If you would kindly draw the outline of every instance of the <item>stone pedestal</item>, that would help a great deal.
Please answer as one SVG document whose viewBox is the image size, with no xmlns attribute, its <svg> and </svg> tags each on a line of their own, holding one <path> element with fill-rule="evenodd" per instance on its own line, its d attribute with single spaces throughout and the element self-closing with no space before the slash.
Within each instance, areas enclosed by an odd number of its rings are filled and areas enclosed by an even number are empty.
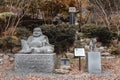
<svg viewBox="0 0 120 80">
<path fill-rule="evenodd" d="M 97 74 L 101 73 L 101 56 L 100 52 L 88 52 L 87 59 L 87 63 L 88 67 L 87 65 L 88 71 L 88 72 L 93 74 Z"/>
<path fill-rule="evenodd" d="M 50 53 L 52 54 L 15 54 L 15 71 L 20 72 L 30 72 L 28 73 L 36 72 L 41 73 L 39 72 L 45 73 L 49 73 L 53 72 L 55 65 L 56 58 L 56 54 L 54 53 Z"/>
</svg>

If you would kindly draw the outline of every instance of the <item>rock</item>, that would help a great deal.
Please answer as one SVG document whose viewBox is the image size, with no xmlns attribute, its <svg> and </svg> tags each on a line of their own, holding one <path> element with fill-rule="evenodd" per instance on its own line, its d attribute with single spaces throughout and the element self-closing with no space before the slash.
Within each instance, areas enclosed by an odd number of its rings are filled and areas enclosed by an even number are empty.
<svg viewBox="0 0 120 80">
<path fill-rule="evenodd" d="M 71 70 L 70 66 L 61 66 L 61 69 L 67 70 Z"/>
<path fill-rule="evenodd" d="M 3 64 L 3 59 L 0 59 L 0 64 Z"/>
<path fill-rule="evenodd" d="M 96 44 L 96 48 L 97 46 L 98 48 L 102 46 L 102 43 L 101 42 L 97 42 Z"/>
<path fill-rule="evenodd" d="M 103 46 L 99 47 L 100 48 L 97 47 L 95 51 L 102 52 L 100 53 L 105 52 L 105 47 L 101 47 Z"/>
<path fill-rule="evenodd" d="M 3 57 L 4 55 L 5 54 L 0 54 L 0 57 Z"/>
<path fill-rule="evenodd" d="M 111 54 L 109 52 L 106 52 L 102 53 L 102 56 L 109 56 Z"/>
<path fill-rule="evenodd" d="M 67 57 L 70 58 L 74 58 L 74 54 L 72 53 L 66 53 Z"/>
<path fill-rule="evenodd" d="M 14 60 L 13 56 L 12 58 L 11 56 L 9 60 L 11 61 L 9 62 L 11 62 L 15 61 Z"/>
<path fill-rule="evenodd" d="M 4 55 L 4 59 L 6 60 L 10 57 L 8 55 Z"/>
<path fill-rule="evenodd" d="M 10 57 L 14 57 L 14 54 L 8 53 L 10 54 L 6 54 Z"/>
<path fill-rule="evenodd" d="M 62 74 L 66 74 L 70 72 L 69 70 L 59 69 L 55 69 L 55 73 Z"/>
<path fill-rule="evenodd" d="M 112 40 L 113 45 L 117 45 L 118 43 L 118 39 L 114 39 L 116 40 Z"/>
<path fill-rule="evenodd" d="M 86 38 L 88 39 L 85 39 L 86 44 L 89 44 L 91 40 L 92 39 Z"/>
<path fill-rule="evenodd" d="M 85 42 L 85 39 L 80 39 L 80 42 Z"/>
<path fill-rule="evenodd" d="M 85 45 L 84 49 L 85 47 L 85 51 L 90 51 L 89 45 Z"/>
<path fill-rule="evenodd" d="M 69 52 L 73 52 L 74 51 L 74 47 L 70 47 L 69 50 Z"/>
<path fill-rule="evenodd" d="M 105 48 L 104 47 L 100 47 L 99 50 L 100 52 L 104 52 L 105 50 Z"/>
</svg>

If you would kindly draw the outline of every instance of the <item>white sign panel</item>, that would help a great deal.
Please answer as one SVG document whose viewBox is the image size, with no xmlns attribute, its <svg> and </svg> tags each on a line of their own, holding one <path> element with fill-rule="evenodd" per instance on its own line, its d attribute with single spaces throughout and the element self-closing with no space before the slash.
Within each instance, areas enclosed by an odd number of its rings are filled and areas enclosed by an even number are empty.
<svg viewBox="0 0 120 80">
<path fill-rule="evenodd" d="M 84 48 L 75 48 L 74 50 L 75 56 L 85 56 L 85 52 Z"/>
<path fill-rule="evenodd" d="M 76 12 L 76 8 L 74 7 L 69 7 L 69 12 Z"/>
</svg>

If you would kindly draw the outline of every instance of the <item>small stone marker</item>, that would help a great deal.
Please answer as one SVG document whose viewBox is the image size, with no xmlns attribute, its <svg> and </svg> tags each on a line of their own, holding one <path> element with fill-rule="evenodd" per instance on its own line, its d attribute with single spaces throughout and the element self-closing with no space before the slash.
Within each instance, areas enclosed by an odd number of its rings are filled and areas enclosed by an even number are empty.
<svg viewBox="0 0 120 80">
<path fill-rule="evenodd" d="M 68 58 L 61 58 L 61 64 L 60 68 L 62 69 L 69 70 L 70 68 L 70 59 Z"/>
<path fill-rule="evenodd" d="M 70 59 L 68 58 L 61 58 L 61 66 L 70 66 Z"/>
<path fill-rule="evenodd" d="M 88 72 L 92 74 L 97 74 L 101 73 L 101 56 L 100 52 L 88 52 Z"/>
<path fill-rule="evenodd" d="M 66 74 L 70 72 L 70 59 L 68 58 L 61 58 L 61 64 L 60 69 L 55 69 L 55 73 L 64 74 Z"/>
</svg>

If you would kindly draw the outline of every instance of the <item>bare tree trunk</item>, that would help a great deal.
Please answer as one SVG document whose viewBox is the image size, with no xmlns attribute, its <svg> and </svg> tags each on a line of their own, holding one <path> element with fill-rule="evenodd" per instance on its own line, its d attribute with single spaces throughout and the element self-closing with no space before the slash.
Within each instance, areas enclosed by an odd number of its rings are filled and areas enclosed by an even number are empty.
<svg viewBox="0 0 120 80">
<path fill-rule="evenodd" d="M 107 13 L 106 13 L 104 8 L 103 7 L 100 3 L 100 0 L 98 1 L 99 0 L 95 0 L 97 5 L 98 5 L 98 6 L 100 10 L 103 14 L 104 15 L 102 15 L 104 20 L 106 24 L 106 28 L 107 26 L 110 31 L 109 25 L 110 27 L 110 24 Z"/>
<path fill-rule="evenodd" d="M 10 16 L 6 22 L 7 25 L 6 26 L 4 32 L 5 32 L 10 28 L 12 28 L 9 32 L 10 35 L 13 36 L 16 29 L 20 21 L 23 17 L 25 15 L 26 11 L 22 14 L 21 13 L 22 12 L 16 12 L 20 14 L 13 15 L 15 16 L 14 17 Z M 17 0 L 16 4 L 15 6 L 14 4 L 15 8 L 19 8 L 24 9 L 25 6 L 24 5 L 25 0 L 19 1 L 21 0 Z M 9 5 L 13 7 L 13 1 L 11 0 Z M 30 7 L 28 5 L 26 9 Z M 3 35 L 6 36 L 8 35 Z M 29 4 L 29 3 L 28 2 L 28 4 Z M 21 9 L 21 11 L 22 11 L 22 10 Z"/>
</svg>

